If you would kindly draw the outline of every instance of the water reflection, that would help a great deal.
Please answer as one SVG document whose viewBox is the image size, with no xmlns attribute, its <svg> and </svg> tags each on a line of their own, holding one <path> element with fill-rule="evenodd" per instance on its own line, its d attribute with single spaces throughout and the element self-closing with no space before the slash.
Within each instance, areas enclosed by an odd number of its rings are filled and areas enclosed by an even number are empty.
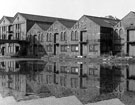
<svg viewBox="0 0 135 105">
<path fill-rule="evenodd" d="M 77 96 L 83 103 L 91 102 L 96 99 L 105 94 L 115 94 L 116 97 L 121 98 L 121 97 L 129 92 L 135 92 L 135 71 L 134 73 L 135 64 L 125 65 L 100 64 L 93 63 L 71 62 L 54 62 L 32 61 L 20 61 L 11 60 L 7 61 L 1 61 L 0 64 L 0 92 L 3 97 L 9 96 L 13 96 L 16 100 L 22 100 L 34 98 L 53 96 L 58 97 L 62 97 L 66 96 L 73 95 Z M 134 94 L 131 95 L 134 96 Z"/>
</svg>

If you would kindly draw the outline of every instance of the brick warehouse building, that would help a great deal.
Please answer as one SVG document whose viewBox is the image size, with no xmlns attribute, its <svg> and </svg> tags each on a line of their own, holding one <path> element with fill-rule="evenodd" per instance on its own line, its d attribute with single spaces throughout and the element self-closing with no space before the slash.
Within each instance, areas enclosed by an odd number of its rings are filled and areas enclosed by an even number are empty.
<svg viewBox="0 0 135 105">
<path fill-rule="evenodd" d="M 84 56 L 88 57 L 99 56 L 104 54 L 108 54 L 113 51 L 112 50 L 113 42 L 112 43 L 113 37 L 113 29 L 114 25 L 116 25 L 119 20 L 112 19 L 101 17 L 96 17 L 84 15 L 79 19 L 71 29 L 71 35 L 68 35 L 71 37 L 69 42 L 71 47 L 71 52 L 69 53 L 73 56 Z"/>
<path fill-rule="evenodd" d="M 27 33 L 34 24 L 37 23 L 51 24 L 59 18 L 57 18 L 44 16 L 36 15 L 21 13 L 18 12 L 13 18 L 9 17 L 11 18 L 6 17 L 6 20 L 4 16 L 1 20 L 0 28 L 1 32 L 0 34 L 1 38 L 0 45 L 4 46 L 5 47 L 1 47 L 1 55 L 4 56 L 26 56 L 27 54 L 27 48 L 26 46 L 30 45 L 29 40 L 27 40 L 28 38 Z M 10 37 L 8 37 L 9 35 L 10 33 Z"/>
<path fill-rule="evenodd" d="M 122 18 L 120 22 L 117 22 L 119 23 L 115 25 L 114 29 L 115 31 L 114 36 L 113 40 L 114 38 L 114 49 L 113 47 L 114 51 L 112 51 L 116 54 L 119 53 L 131 56 L 135 56 L 135 12 L 132 12 L 131 10 L 131 12 L 127 14 L 124 18 Z"/>
<path fill-rule="evenodd" d="M 47 31 L 45 40 L 46 50 L 48 55 L 56 55 L 58 56 L 63 55 L 67 55 L 72 57 L 81 56 L 91 57 L 96 56 L 96 57 L 104 54 L 108 54 L 113 51 L 113 41 L 112 43 L 113 37 L 113 26 L 116 25 L 119 20 L 110 19 L 101 17 L 96 17 L 83 15 L 78 21 L 68 20 L 62 22 L 61 20 L 54 22 L 55 23 L 51 25 Z M 64 27 L 62 26 L 65 25 Z M 68 24 L 68 28 L 67 26 Z"/>
<path fill-rule="evenodd" d="M 73 57 L 80 56 L 91 57 L 95 57 L 100 56 L 105 54 L 109 54 L 113 53 L 114 55 L 118 53 L 122 53 L 127 54 L 133 56 L 135 55 L 134 44 L 134 25 L 135 13 L 131 11 L 128 15 L 127 15 L 120 21 L 117 19 L 112 19 L 104 17 L 99 17 L 84 15 L 77 21 L 76 20 L 66 19 L 51 17 L 35 15 L 22 13 L 18 13 L 13 17 L 3 16 L 0 22 L 0 55 L 5 56 L 17 56 L 15 55 L 22 56 L 35 56 L 40 57 L 46 55 L 55 55 L 53 56 L 67 55 Z"/>
<path fill-rule="evenodd" d="M 50 24 L 42 23 L 35 23 L 29 31 L 28 31 L 27 35 L 29 42 L 30 40 L 30 45 L 28 47 L 28 51 L 27 49 L 28 53 L 28 56 L 35 56 L 40 57 L 46 55 L 47 53 L 45 49 L 45 43 L 44 45 L 45 41 L 44 43 L 45 37 L 44 39 L 45 35 L 45 31 L 50 27 Z"/>
<path fill-rule="evenodd" d="M 65 55 L 69 55 L 70 49 L 69 50 L 69 45 L 70 29 L 76 22 L 76 20 L 60 19 L 59 19 L 53 23 L 46 32 L 45 40 L 46 50 L 48 55 L 59 55 L 57 56 Z"/>
</svg>

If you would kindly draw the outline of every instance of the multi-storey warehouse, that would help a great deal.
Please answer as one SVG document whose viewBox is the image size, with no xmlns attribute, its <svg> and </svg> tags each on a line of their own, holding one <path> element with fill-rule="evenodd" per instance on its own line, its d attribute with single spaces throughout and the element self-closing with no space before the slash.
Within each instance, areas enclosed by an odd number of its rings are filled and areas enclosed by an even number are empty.
<svg viewBox="0 0 135 105">
<path fill-rule="evenodd" d="M 114 51 L 112 51 L 116 54 L 119 53 L 130 56 L 135 56 L 135 12 L 132 12 L 131 10 L 131 12 L 127 14 L 124 18 L 122 18 L 120 22 L 117 22 L 119 23 L 115 25 L 114 29 L 115 31 L 113 40 L 115 41 L 113 41 L 114 45 Z"/>
<path fill-rule="evenodd" d="M 36 56 L 40 57 L 46 55 L 57 55 L 55 56 L 63 55 L 67 55 L 72 57 L 81 56 L 90 57 L 97 56 L 95 57 L 100 56 L 104 54 L 109 54 L 113 52 L 115 50 L 113 49 L 114 43 L 113 39 L 114 37 L 114 33 L 113 29 L 115 25 L 119 22 L 119 21 L 120 20 L 101 17 L 88 16 L 86 15 L 82 16 L 78 21 L 75 20 L 58 18 L 50 17 L 35 15 L 21 13 L 17 13 L 14 17 L 8 17 L 4 16 L 1 20 L 0 25 L 0 50 L 2 56 Z"/>
<path fill-rule="evenodd" d="M 27 33 L 35 23 L 43 23 L 47 25 L 51 25 L 52 23 L 56 21 L 57 18 L 44 16 L 34 15 L 21 13 L 17 13 L 13 18 L 9 17 L 4 17 L 1 19 L 0 26 L 0 34 L 1 42 L 0 40 L 1 48 L 1 55 L 6 56 L 26 56 L 27 54 L 27 46 L 30 45 L 28 38 Z M 41 33 L 41 37 L 43 36 L 41 32 L 40 35 Z"/>
</svg>

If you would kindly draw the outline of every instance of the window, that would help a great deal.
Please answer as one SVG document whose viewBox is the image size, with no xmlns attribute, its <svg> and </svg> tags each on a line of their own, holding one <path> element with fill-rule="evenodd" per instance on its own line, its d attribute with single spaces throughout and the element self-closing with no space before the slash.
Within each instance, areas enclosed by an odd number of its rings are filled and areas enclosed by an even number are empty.
<svg viewBox="0 0 135 105">
<path fill-rule="evenodd" d="M 71 35 L 71 40 L 74 40 L 74 32 L 72 30 Z"/>
<path fill-rule="evenodd" d="M 42 32 L 41 37 L 41 42 L 45 41 L 44 40 L 44 37 Z"/>
<path fill-rule="evenodd" d="M 61 73 L 67 73 L 66 68 L 67 70 L 67 66 L 61 66 L 60 69 Z"/>
<path fill-rule="evenodd" d="M 71 45 L 71 51 L 74 52 L 78 52 L 79 48 L 78 45 Z"/>
<path fill-rule="evenodd" d="M 63 36 L 64 36 L 62 31 L 61 33 L 61 41 L 65 40 L 64 39 Z"/>
<path fill-rule="evenodd" d="M 79 32 L 75 31 L 75 40 L 78 40 L 78 33 Z"/>
<path fill-rule="evenodd" d="M 43 52 L 43 48 L 40 44 L 38 47 L 39 52 Z"/>
<path fill-rule="evenodd" d="M 10 44 L 8 47 L 9 54 L 10 52 L 11 54 L 12 49 L 11 51 L 12 48 Z"/>
<path fill-rule="evenodd" d="M 18 39 L 19 41 L 20 37 L 20 33 L 16 33 L 16 39 Z"/>
<path fill-rule="evenodd" d="M 61 45 L 61 52 L 67 52 L 67 45 Z"/>
<path fill-rule="evenodd" d="M 48 32 L 46 36 L 46 41 L 48 41 L 49 37 L 49 36 Z"/>
<path fill-rule="evenodd" d="M 38 35 L 38 41 L 41 41 L 41 36 L 39 32 Z"/>
<path fill-rule="evenodd" d="M 6 26 L 3 26 L 2 28 L 2 32 L 5 32 L 6 30 Z"/>
<path fill-rule="evenodd" d="M 66 86 L 66 77 L 60 76 L 60 85 L 62 86 Z"/>
<path fill-rule="evenodd" d="M 52 52 L 52 45 L 47 45 L 47 50 L 48 52 Z"/>
<path fill-rule="evenodd" d="M 51 34 L 47 33 L 47 42 L 51 42 L 52 40 L 51 41 L 52 34 L 50 33 Z"/>
<path fill-rule="evenodd" d="M 79 70 L 79 68 L 77 67 L 71 67 L 71 73 L 76 74 L 78 74 Z"/>
<path fill-rule="evenodd" d="M 51 80 L 52 76 L 50 75 L 46 75 L 46 80 L 47 84 L 50 84 L 52 79 Z"/>
<path fill-rule="evenodd" d="M 61 41 L 66 41 L 66 32 L 62 33 L 64 32 L 61 32 Z"/>
<path fill-rule="evenodd" d="M 47 65 L 46 69 L 48 72 L 52 72 L 53 70 L 53 69 L 52 65 Z"/>
<path fill-rule="evenodd" d="M 4 34 L 2 34 L 2 39 L 6 39 L 6 35 Z"/>
<path fill-rule="evenodd" d="M 98 69 L 95 67 L 90 67 L 89 70 L 89 75 L 92 75 L 97 76 L 96 72 L 97 72 Z"/>
<path fill-rule="evenodd" d="M 78 41 L 78 32 L 76 30 L 74 34 L 73 30 L 71 33 L 71 40 L 74 41 Z"/>
<path fill-rule="evenodd" d="M 77 78 L 71 78 L 71 87 L 73 88 L 77 88 L 78 80 Z"/>
<path fill-rule="evenodd" d="M 96 47 L 96 45 L 89 45 L 89 52 L 97 52 Z"/>
<path fill-rule="evenodd" d="M 17 24 L 15 25 L 16 29 L 16 30 L 20 30 L 21 26 L 21 24 Z"/>
</svg>

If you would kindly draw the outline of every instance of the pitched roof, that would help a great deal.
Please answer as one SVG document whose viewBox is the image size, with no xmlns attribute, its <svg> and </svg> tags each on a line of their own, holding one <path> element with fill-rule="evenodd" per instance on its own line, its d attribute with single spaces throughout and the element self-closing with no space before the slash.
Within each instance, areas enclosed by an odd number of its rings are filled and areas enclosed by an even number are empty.
<svg viewBox="0 0 135 105">
<path fill-rule="evenodd" d="M 36 24 L 45 31 L 51 26 L 51 24 L 41 23 L 34 23 Z"/>
<path fill-rule="evenodd" d="M 83 15 L 85 16 L 99 25 L 103 27 L 107 27 L 111 28 L 119 22 L 118 18 L 117 20 L 103 17 L 97 17 L 93 16 Z"/>
<path fill-rule="evenodd" d="M 21 15 L 28 20 L 36 21 L 39 22 L 37 21 L 42 22 L 49 22 L 53 23 L 55 21 L 59 19 L 63 19 L 64 18 L 51 17 L 47 16 L 35 15 L 31 14 L 21 13 L 17 12 L 19 13 L 16 13 Z"/>
<path fill-rule="evenodd" d="M 8 19 L 10 22 L 11 24 L 13 22 L 14 18 L 15 17 L 3 16 L 1 20 L 0 19 L 0 24 L 4 18 Z"/>
<path fill-rule="evenodd" d="M 4 16 L 12 23 L 14 19 L 14 17 L 12 17 Z"/>
<path fill-rule="evenodd" d="M 68 28 L 70 28 L 78 21 L 74 20 L 62 19 L 61 19 L 59 19 L 57 20 Z"/>
</svg>

